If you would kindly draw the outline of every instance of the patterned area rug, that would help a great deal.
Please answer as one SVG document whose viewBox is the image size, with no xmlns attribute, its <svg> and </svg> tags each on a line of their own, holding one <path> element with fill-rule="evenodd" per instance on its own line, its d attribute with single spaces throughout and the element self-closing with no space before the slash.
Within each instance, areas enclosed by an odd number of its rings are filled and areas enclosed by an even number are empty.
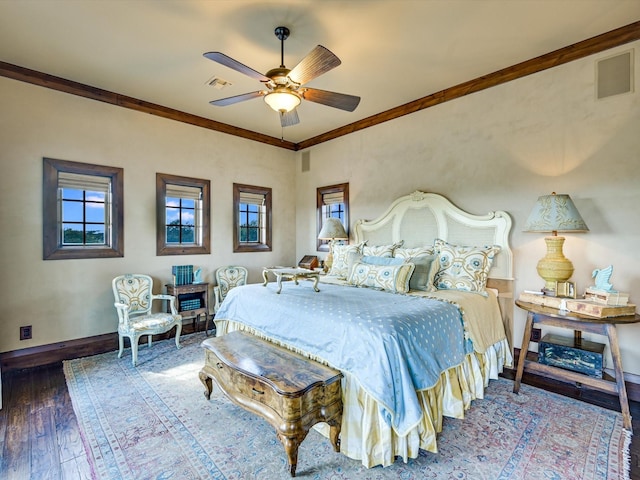
<svg viewBox="0 0 640 480">
<path fill-rule="evenodd" d="M 152 348 L 140 347 L 138 368 L 131 367 L 130 349 L 118 360 L 116 352 L 64 362 L 65 375 L 95 479 L 280 479 L 289 478 L 284 450 L 268 423 L 234 405 L 215 388 L 210 402 L 205 399 L 198 373 L 204 363 L 204 354 L 200 344 L 205 337 L 201 333 L 183 337 L 180 351 L 171 340 L 154 343 Z M 425 452 L 405 463 L 400 459 L 391 467 L 366 469 L 358 462 L 334 452 L 328 440 L 312 430 L 300 447 L 296 477 L 329 480 L 360 479 L 528 479 L 628 479 L 630 435 L 622 428 L 621 414 L 523 385 L 519 395 L 512 394 L 512 381 L 501 379 L 490 382 L 485 399 L 474 401 L 464 420 L 446 419 L 437 454 Z"/>
</svg>

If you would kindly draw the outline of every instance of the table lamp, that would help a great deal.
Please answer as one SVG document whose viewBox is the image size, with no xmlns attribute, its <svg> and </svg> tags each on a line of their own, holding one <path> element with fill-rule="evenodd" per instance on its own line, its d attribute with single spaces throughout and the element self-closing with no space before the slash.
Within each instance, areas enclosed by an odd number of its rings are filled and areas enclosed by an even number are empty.
<svg viewBox="0 0 640 480">
<path fill-rule="evenodd" d="M 565 257 L 562 250 L 565 238 L 561 236 L 557 236 L 558 232 L 585 232 L 589 230 L 570 197 L 566 194 L 553 194 L 539 197 L 524 227 L 524 232 L 536 232 L 553 233 L 544 239 L 547 245 L 547 254 L 537 263 L 537 272 L 545 281 L 544 291 L 555 294 L 557 282 L 565 282 L 569 280 L 574 270 L 572 262 Z"/>
<path fill-rule="evenodd" d="M 323 225 L 317 239 L 324 240 L 329 240 L 329 252 L 325 260 L 325 273 L 330 270 L 333 260 L 332 250 L 334 240 L 341 240 L 348 239 L 348 236 L 340 220 L 334 217 L 327 217 L 324 221 Z"/>
</svg>

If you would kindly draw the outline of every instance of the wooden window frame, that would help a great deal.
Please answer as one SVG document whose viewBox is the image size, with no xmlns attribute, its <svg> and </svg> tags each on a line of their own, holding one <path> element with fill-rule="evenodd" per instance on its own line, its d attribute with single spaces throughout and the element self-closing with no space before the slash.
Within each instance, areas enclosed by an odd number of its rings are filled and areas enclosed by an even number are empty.
<svg viewBox="0 0 640 480">
<path fill-rule="evenodd" d="M 156 256 L 183 255 L 209 254 L 211 249 L 210 242 L 210 181 L 206 180 L 160 173 L 156 173 Z M 187 245 L 183 244 L 175 245 L 170 245 L 166 243 L 166 203 L 167 185 L 185 186 L 198 188 L 202 189 L 202 243 L 198 245 Z"/>
<path fill-rule="evenodd" d="M 105 258 L 124 257 L 124 228 L 123 213 L 124 209 L 123 192 L 123 168 L 47 158 L 43 158 L 43 260 Z M 58 191 L 59 183 L 58 176 L 60 172 L 92 176 L 109 177 L 111 186 L 110 197 L 110 234 L 106 246 L 73 246 L 61 244 L 58 197 Z"/>
<path fill-rule="evenodd" d="M 329 240 L 321 240 L 317 238 L 320 233 L 323 223 L 322 207 L 325 205 L 323 201 L 324 195 L 334 193 L 342 193 L 344 198 L 344 226 L 345 230 L 349 235 L 349 183 L 343 183 L 317 188 L 317 205 L 316 220 L 317 228 L 316 233 L 317 247 L 317 251 L 329 252 Z"/>
<path fill-rule="evenodd" d="M 272 251 L 272 189 L 268 187 L 253 186 L 233 183 L 233 252 L 237 253 L 248 252 L 261 252 Z M 265 231 L 265 237 L 264 242 L 246 243 L 248 242 L 240 242 L 239 229 L 240 231 L 239 218 L 240 196 L 242 192 L 260 195 L 264 195 L 265 199 L 264 207 L 266 211 L 264 217 L 265 223 L 264 227 Z"/>
</svg>

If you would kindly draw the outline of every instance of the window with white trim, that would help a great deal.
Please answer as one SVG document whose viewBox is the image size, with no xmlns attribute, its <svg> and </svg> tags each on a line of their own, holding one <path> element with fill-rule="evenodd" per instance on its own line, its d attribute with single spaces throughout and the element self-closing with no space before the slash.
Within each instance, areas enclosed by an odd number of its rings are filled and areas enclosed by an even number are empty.
<svg viewBox="0 0 640 480">
<path fill-rule="evenodd" d="M 123 178 L 123 169 L 115 167 L 108 167 L 54 159 L 44 158 L 43 165 L 43 256 L 44 260 L 61 259 L 117 257 L 123 257 L 123 200 L 122 196 Z"/>
<path fill-rule="evenodd" d="M 234 184 L 234 252 L 271 251 L 271 188 Z"/>
<path fill-rule="evenodd" d="M 207 180 L 156 173 L 157 199 L 157 255 L 197 254 L 210 252 L 209 217 L 209 188 L 211 183 Z"/>
<path fill-rule="evenodd" d="M 329 186 L 317 188 L 317 227 L 316 238 L 320 232 L 325 218 L 334 217 L 340 219 L 347 233 L 349 232 L 349 183 L 345 183 Z M 317 239 L 317 251 L 329 251 L 329 241 Z"/>
</svg>

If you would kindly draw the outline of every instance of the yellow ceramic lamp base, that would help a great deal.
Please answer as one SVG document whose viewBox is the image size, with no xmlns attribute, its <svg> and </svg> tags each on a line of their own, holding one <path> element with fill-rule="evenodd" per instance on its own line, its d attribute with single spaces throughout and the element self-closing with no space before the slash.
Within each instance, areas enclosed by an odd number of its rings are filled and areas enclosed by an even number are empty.
<svg viewBox="0 0 640 480">
<path fill-rule="evenodd" d="M 537 271 L 541 278 L 545 279 L 545 290 L 555 291 L 556 286 L 556 282 L 565 282 L 569 280 L 573 274 L 574 268 L 572 262 L 564 256 L 563 251 L 564 237 L 556 236 L 553 236 L 544 238 L 547 245 L 547 255 L 539 261 L 537 265 Z"/>
</svg>

